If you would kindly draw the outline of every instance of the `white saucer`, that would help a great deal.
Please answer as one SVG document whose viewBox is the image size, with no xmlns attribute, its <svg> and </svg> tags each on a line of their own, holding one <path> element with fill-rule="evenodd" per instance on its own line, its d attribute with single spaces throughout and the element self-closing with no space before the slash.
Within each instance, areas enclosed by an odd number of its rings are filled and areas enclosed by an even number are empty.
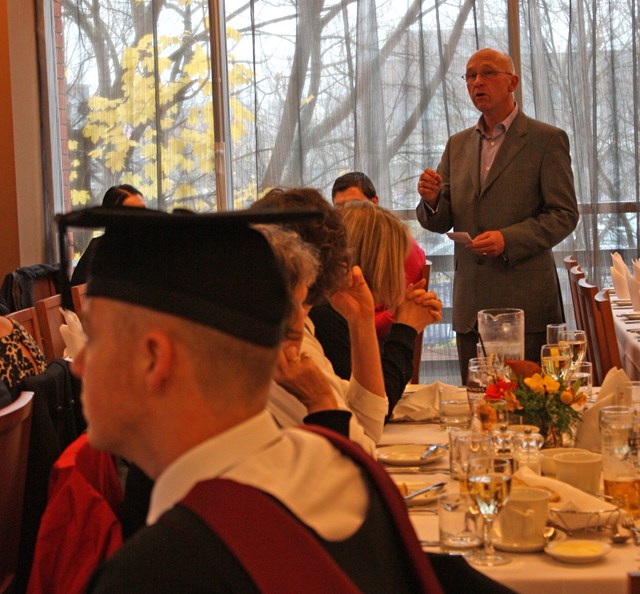
<svg viewBox="0 0 640 594">
<path fill-rule="evenodd" d="M 595 562 L 601 559 L 611 551 L 611 545 L 602 541 L 577 539 L 570 539 L 560 542 L 554 542 L 545 547 L 544 551 L 557 560 L 565 563 L 582 564 Z"/>
</svg>

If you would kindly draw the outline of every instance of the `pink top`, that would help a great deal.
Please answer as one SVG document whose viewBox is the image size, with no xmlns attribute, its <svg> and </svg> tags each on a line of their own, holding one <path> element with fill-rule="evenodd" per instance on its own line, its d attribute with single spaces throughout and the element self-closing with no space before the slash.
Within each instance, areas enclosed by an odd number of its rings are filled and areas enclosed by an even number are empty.
<svg viewBox="0 0 640 594">
<path fill-rule="evenodd" d="M 422 277 L 423 270 L 426 260 L 426 255 L 412 236 L 412 246 L 409 254 L 404 264 L 407 285 L 418 282 Z M 394 320 L 393 313 L 388 310 L 384 304 L 378 304 L 376 308 L 375 322 L 378 339 L 381 340 L 387 335 Z"/>
</svg>

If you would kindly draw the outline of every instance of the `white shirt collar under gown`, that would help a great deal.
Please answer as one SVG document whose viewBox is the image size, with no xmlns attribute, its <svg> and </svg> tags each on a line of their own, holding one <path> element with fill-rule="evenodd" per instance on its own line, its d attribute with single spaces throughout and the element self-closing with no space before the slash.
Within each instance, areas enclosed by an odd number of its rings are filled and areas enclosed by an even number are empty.
<svg viewBox="0 0 640 594">
<path fill-rule="evenodd" d="M 325 439 L 302 429 L 280 429 L 268 412 L 264 411 L 227 431 L 200 444 L 177 459 L 160 475 L 153 488 L 147 523 L 152 524 L 166 511 L 182 499 L 197 482 L 217 477 L 222 477 L 259 488 L 272 495 L 292 511 L 302 521 L 328 540 L 341 540 L 350 536 L 361 526 L 365 516 L 368 502 L 366 486 L 359 469 L 349 460 L 344 457 Z"/>
</svg>

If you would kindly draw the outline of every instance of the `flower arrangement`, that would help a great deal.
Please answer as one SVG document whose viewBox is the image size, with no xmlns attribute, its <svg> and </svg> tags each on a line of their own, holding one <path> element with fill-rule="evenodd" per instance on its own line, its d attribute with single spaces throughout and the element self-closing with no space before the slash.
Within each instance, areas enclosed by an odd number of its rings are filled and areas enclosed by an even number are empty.
<svg viewBox="0 0 640 594">
<path fill-rule="evenodd" d="M 580 382 L 567 382 L 559 381 L 548 375 L 544 375 L 537 364 L 527 361 L 506 360 L 516 377 L 516 381 L 509 381 L 499 376 L 486 388 L 486 401 L 498 398 L 504 399 L 510 412 L 520 411 L 524 423 L 538 426 L 548 447 L 561 446 L 563 434 L 572 437 L 576 423 L 581 417 L 580 407 L 586 402 L 586 395 L 579 391 Z"/>
</svg>

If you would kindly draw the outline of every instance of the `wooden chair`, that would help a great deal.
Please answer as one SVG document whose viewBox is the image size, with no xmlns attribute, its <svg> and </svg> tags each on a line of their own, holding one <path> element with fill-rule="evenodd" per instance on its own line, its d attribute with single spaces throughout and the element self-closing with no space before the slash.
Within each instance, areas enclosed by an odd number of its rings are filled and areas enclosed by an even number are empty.
<svg viewBox="0 0 640 594">
<path fill-rule="evenodd" d="M 414 348 L 413 365 L 413 372 L 410 383 L 416 384 L 420 383 L 420 369 L 422 354 L 424 332 L 420 332 L 417 336 Z M 422 278 L 426 280 L 425 290 L 428 290 L 430 277 L 430 272 L 432 263 L 427 259 L 423 268 Z"/>
<path fill-rule="evenodd" d="M 87 287 L 87 283 L 76 285 L 77 286 L 72 286 L 71 290 L 72 296 L 72 301 L 75 313 L 80 317 L 83 307 L 86 295 Z"/>
<path fill-rule="evenodd" d="M 62 300 L 59 294 L 36 302 L 36 311 L 43 340 L 45 358 L 50 361 L 56 358 L 63 357 L 65 345 L 59 329 L 61 324 L 65 323 L 64 317 L 60 310 Z"/>
<path fill-rule="evenodd" d="M 585 330 L 586 332 L 584 317 L 584 313 L 582 310 L 581 302 L 578 293 L 578 281 L 585 278 L 585 274 L 580 266 L 576 264 L 568 270 L 569 280 L 573 306 L 576 325 L 576 329 Z"/>
<path fill-rule="evenodd" d="M 31 427 L 33 392 L 22 392 L 16 401 L 4 408 L 0 409 L 0 452 L 2 452 L 2 462 L 0 466 L 0 593 L 10 592 L 14 590 L 18 563 L 21 524 L 30 432 Z"/>
<path fill-rule="evenodd" d="M 17 322 L 23 326 L 35 340 L 41 350 L 43 349 L 43 343 L 39 325 L 35 309 L 35 307 L 29 307 L 6 315 L 7 318 Z"/>
<path fill-rule="evenodd" d="M 628 594 L 640 594 L 640 572 L 635 571 L 628 573 Z"/>
<path fill-rule="evenodd" d="M 584 325 L 582 322 L 579 300 L 577 289 L 577 280 L 580 278 L 584 278 L 584 274 L 578 264 L 577 260 L 572 255 L 564 257 L 563 261 L 568 274 L 569 284 L 574 313 L 574 317 L 577 329 L 584 330 Z M 578 267 L 578 271 L 576 273 L 577 278 L 572 275 L 571 271 L 574 267 Z"/>
<path fill-rule="evenodd" d="M 606 369 L 605 373 L 613 367 L 622 368 L 621 360 L 611 305 L 608 289 L 603 289 L 596 294 L 595 299 L 596 308 L 601 316 L 607 348 L 608 355 L 608 359 L 605 364 Z"/>
<path fill-rule="evenodd" d="M 589 351 L 592 355 L 590 359 L 593 365 L 593 376 L 594 385 L 601 385 L 606 374 L 614 365 L 613 361 L 616 361 L 616 366 L 620 367 L 620 359 L 614 327 L 612 314 L 608 296 L 601 295 L 599 301 L 595 301 L 598 294 L 598 287 L 589 283 L 583 278 L 578 281 L 578 291 L 585 322 L 585 331 L 587 336 Z M 604 316 L 610 316 L 609 320 L 605 323 Z"/>
</svg>

